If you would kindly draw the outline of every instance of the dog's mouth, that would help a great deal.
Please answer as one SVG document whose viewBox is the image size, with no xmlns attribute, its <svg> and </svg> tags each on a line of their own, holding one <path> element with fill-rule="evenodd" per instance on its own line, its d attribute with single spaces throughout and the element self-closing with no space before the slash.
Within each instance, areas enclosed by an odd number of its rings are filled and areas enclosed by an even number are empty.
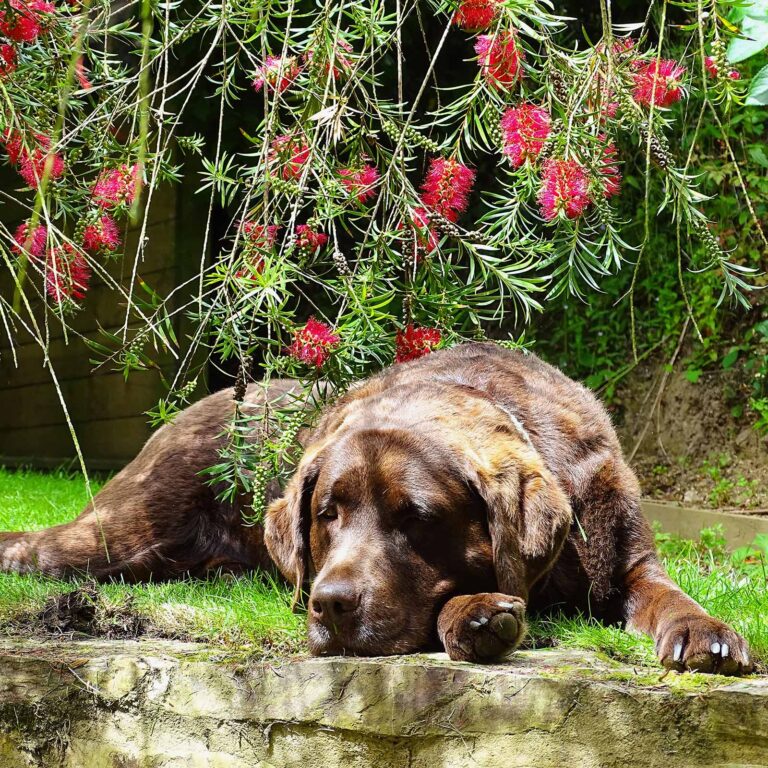
<svg viewBox="0 0 768 768">
<path fill-rule="evenodd" d="M 349 627 L 329 627 L 309 617 L 308 625 L 308 641 L 310 652 L 317 656 L 382 656 L 411 653 L 431 647 L 433 639 L 428 634 L 417 630 L 407 622 L 398 622 L 398 626 L 392 626 L 388 620 L 385 627 L 381 622 L 363 620 Z"/>
</svg>

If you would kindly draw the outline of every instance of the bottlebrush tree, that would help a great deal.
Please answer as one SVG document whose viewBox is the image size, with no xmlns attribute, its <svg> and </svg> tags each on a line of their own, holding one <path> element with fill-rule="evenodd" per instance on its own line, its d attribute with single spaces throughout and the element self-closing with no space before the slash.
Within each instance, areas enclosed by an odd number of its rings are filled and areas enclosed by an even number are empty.
<svg viewBox="0 0 768 768">
<path fill-rule="evenodd" d="M 697 191 L 693 152 L 678 157 L 675 138 L 697 119 L 683 111 L 690 93 L 720 115 L 742 99 L 745 84 L 725 57 L 727 39 L 738 32 L 714 1 L 677 5 L 688 21 L 685 59 L 670 54 L 666 3 L 631 27 L 615 28 L 605 3 L 600 41 L 574 43 L 573 24 L 555 15 L 544 0 L 322 0 L 232 0 L 200 3 L 8 0 L 0 11 L 0 138 L 6 162 L 18 173 L 18 190 L 11 194 L 27 208 L 27 218 L 17 229 L 4 228 L 4 265 L 13 277 L 14 296 L 1 297 L 0 310 L 7 334 L 22 326 L 37 332 L 39 306 L 44 305 L 48 319 L 66 324 L 85 298 L 93 272 L 103 276 L 131 306 L 133 322 L 108 340 L 109 354 L 127 370 L 149 366 L 155 351 L 175 342 L 166 329 L 175 312 L 193 313 L 197 326 L 155 419 L 170 419 L 188 396 L 208 356 L 240 361 L 236 399 L 249 379 L 289 374 L 306 382 L 329 381 L 329 395 L 384 364 L 403 363 L 464 338 L 482 338 L 494 323 L 515 321 L 520 329 L 547 299 L 566 291 L 582 298 L 599 289 L 602 276 L 642 262 L 644 242 L 627 242 L 614 204 L 622 197 L 622 169 L 628 157 L 640 158 L 646 174 L 645 216 L 665 207 L 680 241 L 682 267 L 719 272 L 724 298 L 745 302 L 748 269 L 724 254 L 707 216 L 706 198 Z M 123 274 L 138 275 L 141 254 L 120 250 L 126 223 L 147 215 L 154 188 L 178 180 L 191 156 L 206 168 L 198 190 L 230 215 L 230 236 L 202 261 L 195 294 L 174 311 L 156 294 L 150 306 L 135 301 L 133 286 L 109 278 L 108 260 L 127 260 Z M 312 415 L 297 406 L 274 410 L 269 426 L 237 410 L 220 465 L 211 469 L 212 481 L 226 480 L 224 493 L 252 493 L 254 516 L 260 515 L 265 485 L 282 467 L 298 429 Z M 212 85 L 218 134 L 212 142 L 185 131 L 194 94 Z M 463 84 L 443 84 L 458 67 L 443 54 L 448 40 L 462 47 L 471 74 Z M 424 68 L 414 71 L 403 43 L 423 33 L 427 54 Z M 237 124 L 251 146 L 246 152 L 227 149 L 223 126 Z M 685 260 L 686 244 L 696 239 L 706 244 L 707 262 Z M 247 437 L 255 428 L 272 435 L 256 450 Z"/>
</svg>

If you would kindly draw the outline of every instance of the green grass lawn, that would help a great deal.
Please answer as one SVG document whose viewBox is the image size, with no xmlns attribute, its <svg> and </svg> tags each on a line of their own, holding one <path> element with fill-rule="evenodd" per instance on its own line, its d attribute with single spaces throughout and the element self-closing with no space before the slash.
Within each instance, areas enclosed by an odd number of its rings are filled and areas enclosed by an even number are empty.
<svg viewBox="0 0 768 768">
<path fill-rule="evenodd" d="M 137 632 L 248 647 L 266 653 L 290 653 L 304 651 L 304 617 L 290 612 L 290 590 L 263 574 L 238 578 L 220 578 L 142 585 L 88 585 L 82 598 L 93 608 L 93 627 L 104 634 L 123 635 Z M 762 672 L 768 667 L 768 600 L 767 576 L 768 539 L 756 541 L 754 546 L 729 553 L 718 531 L 709 529 L 697 543 L 657 534 L 657 541 L 667 569 L 683 589 L 714 615 L 728 622 L 748 639 Z M 86 495 L 82 477 L 53 473 L 11 472 L 0 469 L 0 530 L 36 529 L 71 520 L 85 504 Z M 555 645 L 599 651 L 630 663 L 657 667 L 651 640 L 585 619 L 556 618 L 532 620 L 528 647 Z M 7 633 L 51 631 L 59 620 L 50 600 L 57 596 L 75 591 L 81 584 L 0 573 L 0 631 Z"/>
<path fill-rule="evenodd" d="M 88 585 L 93 592 L 94 621 L 99 631 L 109 634 L 129 634 L 140 622 L 141 631 L 159 635 L 235 645 L 256 645 L 265 650 L 297 651 L 303 648 L 303 617 L 292 613 L 290 606 L 291 591 L 264 574 L 233 579 L 225 577 L 206 580 L 191 580 L 139 585 L 118 584 Z M 88 499 L 81 476 L 57 473 L 11 472 L 0 468 L 0 530 L 22 530 L 39 529 L 71 520 L 80 512 Z M 77 582 L 0 573 L 0 631 L 10 635 L 22 631 L 40 631 L 53 622 L 49 617 L 38 620 L 38 616 L 51 598 L 78 588 Z M 92 491 L 98 490 L 99 484 L 92 481 Z"/>
</svg>

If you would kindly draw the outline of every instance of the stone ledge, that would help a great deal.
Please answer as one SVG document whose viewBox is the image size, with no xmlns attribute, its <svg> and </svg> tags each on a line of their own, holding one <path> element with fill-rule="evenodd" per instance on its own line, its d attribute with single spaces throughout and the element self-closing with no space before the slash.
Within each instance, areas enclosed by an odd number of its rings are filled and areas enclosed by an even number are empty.
<svg viewBox="0 0 768 768">
<path fill-rule="evenodd" d="M 372 659 L 327 658 L 256 661 L 243 654 L 201 645 L 155 641 L 42 641 L 0 640 L 0 768 L 199 768 L 319 768 L 345 766 L 360 768 L 516 767 L 681 766 L 768 766 L 768 678 L 733 679 L 695 675 L 661 675 L 660 670 L 634 669 L 585 652 L 551 650 L 520 652 L 508 663 L 486 667 L 452 662 L 441 654 Z"/>
</svg>

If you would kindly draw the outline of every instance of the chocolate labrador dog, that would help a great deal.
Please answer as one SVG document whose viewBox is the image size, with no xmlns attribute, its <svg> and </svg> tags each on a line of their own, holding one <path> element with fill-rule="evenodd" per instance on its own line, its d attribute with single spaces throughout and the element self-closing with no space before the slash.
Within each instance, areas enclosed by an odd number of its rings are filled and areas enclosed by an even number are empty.
<svg viewBox="0 0 768 768">
<path fill-rule="evenodd" d="M 751 668 L 746 642 L 726 624 L 712 617 L 673 583 L 657 559 L 652 534 L 639 509 L 639 485 L 625 461 L 608 416 L 593 394 L 535 356 L 487 344 L 466 344 L 395 366 L 355 386 L 326 410 L 315 427 L 302 436 L 304 453 L 284 492 L 273 487 L 264 526 L 243 526 L 240 505 L 221 502 L 199 473 L 219 460 L 223 426 L 233 414 L 232 390 L 219 392 L 190 407 L 151 438 L 136 459 L 111 480 L 74 522 L 38 532 L 0 534 L 0 569 L 61 575 L 87 573 L 97 578 L 158 579 L 216 570 L 269 568 L 273 563 L 307 600 L 309 644 L 313 653 L 378 655 L 410 652 L 442 645 L 452 659 L 483 662 L 505 656 L 521 642 L 526 610 L 576 610 L 647 633 L 654 639 L 659 659 L 668 668 L 738 674 Z M 280 381 L 249 387 L 242 409 L 253 412 L 290 401 L 295 384 Z"/>
</svg>

